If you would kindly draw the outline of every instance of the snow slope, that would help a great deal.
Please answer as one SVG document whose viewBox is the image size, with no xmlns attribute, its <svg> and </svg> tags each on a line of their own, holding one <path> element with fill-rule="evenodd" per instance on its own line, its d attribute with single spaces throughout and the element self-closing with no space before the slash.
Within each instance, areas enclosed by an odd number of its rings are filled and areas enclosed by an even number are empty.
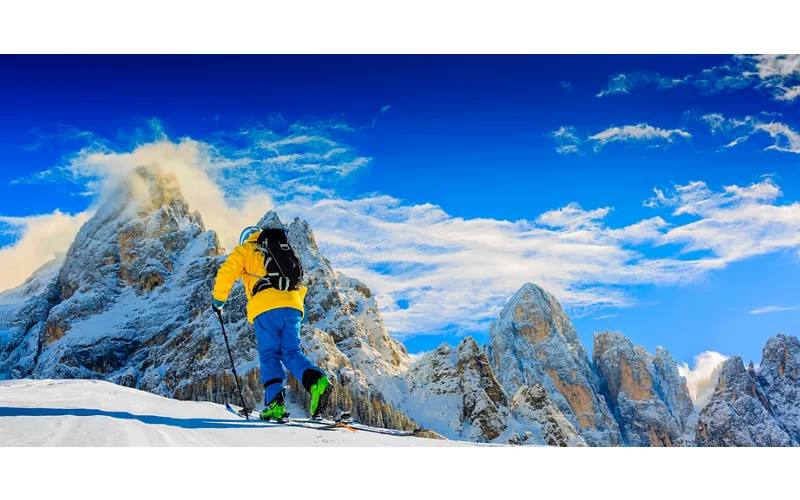
<svg viewBox="0 0 800 500">
<path fill-rule="evenodd" d="M 352 432 L 345 429 L 323 430 L 283 426 L 269 426 L 259 422 L 248 422 L 230 414 L 224 406 L 212 403 L 179 401 L 102 381 L 82 380 L 16 380 L 0 382 L 0 446 L 396 446 L 464 446 L 468 443 L 409 437 L 396 437 L 364 432 Z"/>
</svg>

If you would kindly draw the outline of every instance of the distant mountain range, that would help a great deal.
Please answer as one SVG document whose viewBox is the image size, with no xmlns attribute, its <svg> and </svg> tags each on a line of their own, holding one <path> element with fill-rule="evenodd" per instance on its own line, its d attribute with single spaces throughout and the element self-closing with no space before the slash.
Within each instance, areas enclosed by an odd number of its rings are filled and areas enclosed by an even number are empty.
<svg viewBox="0 0 800 500">
<path fill-rule="evenodd" d="M 768 340 L 758 370 L 736 357 L 725 360 L 713 373 L 715 390 L 703 407 L 695 408 L 675 362 L 662 347 L 652 355 L 617 332 L 596 333 L 591 360 L 557 299 L 537 285 L 527 283 L 509 300 L 491 330 L 489 345 L 481 346 L 468 336 L 455 347 L 445 344 L 413 361 L 404 346 L 390 336 L 383 325 L 378 305 L 367 285 L 335 271 L 317 247 L 311 228 L 298 218 L 286 225 L 271 211 L 257 224 L 261 227 L 284 227 L 301 257 L 309 290 L 306 301 L 307 321 L 302 330 L 304 348 L 310 357 L 335 378 L 334 404 L 366 423 L 396 428 L 427 427 L 452 438 L 483 442 L 569 446 L 793 446 L 800 444 L 800 343 L 795 336 L 778 335 Z M 106 201 L 78 233 L 67 254 L 36 271 L 22 286 L 0 294 L 0 379 L 35 378 L 100 379 L 178 399 L 238 402 L 218 321 L 209 309 L 215 275 L 225 256 L 215 232 L 206 229 L 198 212 L 191 212 L 173 175 L 154 168 L 140 168 Z M 254 331 L 246 319 L 244 291 L 239 283 L 232 292 L 225 318 L 238 372 L 244 376 L 246 397 L 250 404 L 262 403 Z M 292 379 L 289 395 L 303 403 L 303 390 Z"/>
</svg>

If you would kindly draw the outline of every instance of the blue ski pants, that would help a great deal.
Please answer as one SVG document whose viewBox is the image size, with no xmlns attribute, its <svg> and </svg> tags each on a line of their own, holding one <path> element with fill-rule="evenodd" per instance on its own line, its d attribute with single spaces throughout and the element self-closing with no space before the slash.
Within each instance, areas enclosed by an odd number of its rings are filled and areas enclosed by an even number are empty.
<svg viewBox="0 0 800 500">
<path fill-rule="evenodd" d="M 307 358 L 301 348 L 300 331 L 302 320 L 302 314 L 299 310 L 292 308 L 279 308 L 264 312 L 256 317 L 254 323 L 260 361 L 260 373 L 261 381 L 265 388 L 265 404 L 271 402 L 283 389 L 285 374 L 281 362 L 298 381 L 302 381 L 304 373 L 308 370 L 322 371 Z"/>
</svg>

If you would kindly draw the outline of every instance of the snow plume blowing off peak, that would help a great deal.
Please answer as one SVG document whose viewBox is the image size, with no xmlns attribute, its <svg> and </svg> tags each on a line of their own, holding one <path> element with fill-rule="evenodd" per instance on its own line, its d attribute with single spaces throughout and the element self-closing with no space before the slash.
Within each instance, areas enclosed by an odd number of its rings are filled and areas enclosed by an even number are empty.
<svg viewBox="0 0 800 500">
<path fill-rule="evenodd" d="M 213 177 L 214 172 L 226 166 L 223 160 L 216 156 L 212 147 L 207 144 L 189 139 L 174 142 L 165 139 L 140 145 L 129 152 L 84 151 L 72 160 L 68 168 L 79 175 L 92 177 L 97 180 L 89 186 L 95 191 L 101 204 L 110 197 L 120 182 L 129 182 L 131 178 L 136 179 L 137 170 L 173 175 L 179 190 L 191 209 L 200 212 L 206 227 L 217 232 L 224 247 L 229 250 L 238 244 L 238 237 L 242 227 L 254 224 L 264 213 L 273 208 L 272 196 L 264 189 L 260 190 L 253 187 L 234 197 L 227 196 L 221 186 Z M 146 197 L 149 188 L 141 183 L 137 192 Z"/>
<path fill-rule="evenodd" d="M 717 382 L 719 370 L 722 364 L 728 357 L 718 352 L 712 351 L 706 351 L 694 357 L 694 368 L 690 368 L 688 364 L 684 362 L 678 365 L 679 374 L 686 379 L 688 390 L 696 409 L 702 408 L 708 401 L 715 389 Z"/>
<path fill-rule="evenodd" d="M 135 201 L 147 200 L 154 195 L 144 173 L 152 176 L 160 172 L 162 188 L 156 196 L 167 197 L 159 201 L 169 202 L 170 197 L 182 196 L 191 211 L 199 211 L 206 227 L 217 232 L 223 246 L 229 251 L 236 246 L 241 228 L 255 223 L 266 212 L 274 207 L 273 199 L 267 190 L 253 186 L 240 190 L 237 196 L 227 196 L 213 174 L 226 166 L 209 145 L 189 139 L 174 142 L 164 139 L 140 145 L 128 152 L 116 152 L 105 149 L 97 150 L 85 149 L 72 158 L 67 165 L 45 172 L 49 176 L 59 176 L 69 179 L 91 179 L 84 184 L 90 190 L 83 194 L 94 197 L 90 207 L 81 213 L 71 214 L 56 210 L 52 213 L 21 217 L 0 217 L 0 230 L 15 236 L 13 242 L 0 250 L 0 292 L 18 286 L 37 269 L 67 251 L 79 229 L 100 207 L 116 205 L 132 200 L 119 199 L 120 188 L 127 186 Z"/>
</svg>

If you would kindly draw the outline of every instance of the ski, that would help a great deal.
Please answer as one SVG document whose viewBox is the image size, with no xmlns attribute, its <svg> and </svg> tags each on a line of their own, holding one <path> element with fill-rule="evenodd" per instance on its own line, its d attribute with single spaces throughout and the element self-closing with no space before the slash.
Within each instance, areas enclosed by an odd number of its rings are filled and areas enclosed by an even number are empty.
<svg viewBox="0 0 800 500">
<path fill-rule="evenodd" d="M 342 428 L 349 430 L 353 432 L 358 432 L 353 428 L 347 423 L 334 421 L 317 419 L 294 419 L 285 417 L 279 420 L 271 420 L 269 421 L 261 420 L 257 412 L 251 411 L 249 414 L 250 420 L 259 425 L 272 426 L 288 426 L 301 427 L 320 430 L 332 430 Z M 231 413 L 240 418 L 245 419 L 246 417 L 242 414 L 241 410 L 237 411 L 230 404 L 226 404 L 226 409 Z"/>
<path fill-rule="evenodd" d="M 362 424 L 353 421 L 349 413 L 345 412 L 335 420 L 327 419 L 297 418 L 284 418 L 281 422 L 273 421 L 266 421 L 260 420 L 257 412 L 251 411 L 250 415 L 252 419 L 261 424 L 285 425 L 309 428 L 323 430 L 331 430 L 342 428 L 349 430 L 353 432 L 361 431 L 398 437 L 427 437 L 431 436 L 436 439 L 447 440 L 444 436 L 428 429 L 418 429 L 411 431 L 406 431 L 372 427 Z M 246 418 L 229 405 L 226 405 L 227 409 L 232 413 L 241 418 Z"/>
<path fill-rule="evenodd" d="M 406 431 L 391 429 L 373 427 L 358 423 L 353 421 L 351 416 L 349 421 L 344 421 L 340 415 L 340 419 L 335 420 L 319 419 L 290 419 L 294 422 L 317 422 L 332 425 L 337 424 L 343 424 L 358 431 L 368 432 L 399 437 L 424 437 L 423 435 L 427 434 L 435 437 L 435 439 L 448 440 L 443 436 L 427 429 L 418 429 L 411 431 Z M 349 417 L 349 413 L 346 415 Z"/>
</svg>

